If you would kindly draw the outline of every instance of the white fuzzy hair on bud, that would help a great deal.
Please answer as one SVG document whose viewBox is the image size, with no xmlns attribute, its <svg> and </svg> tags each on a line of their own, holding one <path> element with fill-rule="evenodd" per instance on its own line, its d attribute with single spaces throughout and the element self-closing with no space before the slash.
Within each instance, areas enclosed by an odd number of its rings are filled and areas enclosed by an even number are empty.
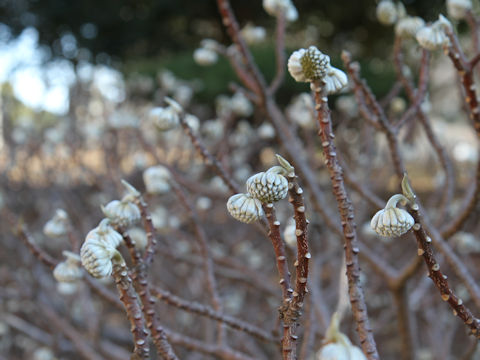
<svg viewBox="0 0 480 360">
<path fill-rule="evenodd" d="M 396 36 L 403 38 L 415 38 L 416 34 L 421 28 L 425 26 L 425 23 L 423 19 L 419 17 L 407 16 L 407 17 L 400 19 L 397 23 L 395 27 L 395 32 Z"/>
<path fill-rule="evenodd" d="M 452 28 L 451 23 L 442 15 L 440 15 L 438 20 L 431 25 L 422 27 L 416 34 L 416 38 L 420 46 L 428 50 L 433 51 L 438 49 L 444 46 L 449 44 L 449 40 L 447 36 L 445 31 Z"/>
<path fill-rule="evenodd" d="M 264 212 L 260 200 L 254 198 L 247 194 L 240 193 L 232 196 L 228 199 L 227 204 L 227 209 L 232 217 L 239 221 L 246 223 L 250 223 L 254 221 L 259 220 L 264 214 Z"/>
<path fill-rule="evenodd" d="M 291 0 L 263 0 L 263 6 L 265 10 L 269 15 L 277 17 L 280 16 L 284 16 L 286 20 L 292 22 L 297 20 L 298 14 L 297 10 L 293 4 Z"/>
<path fill-rule="evenodd" d="M 139 221 L 141 216 L 139 208 L 132 201 L 132 195 L 128 194 L 121 200 L 114 200 L 109 203 L 104 207 L 101 208 L 106 217 L 110 220 L 113 225 L 119 226 L 123 228 L 126 228 L 134 224 Z"/>
</svg>

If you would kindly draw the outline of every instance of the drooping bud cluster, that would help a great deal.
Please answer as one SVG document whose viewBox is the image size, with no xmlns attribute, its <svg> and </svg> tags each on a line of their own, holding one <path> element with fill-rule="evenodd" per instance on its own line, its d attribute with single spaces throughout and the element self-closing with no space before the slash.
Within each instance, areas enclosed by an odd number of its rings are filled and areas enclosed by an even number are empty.
<svg viewBox="0 0 480 360">
<path fill-rule="evenodd" d="M 259 26 L 255 26 L 250 23 L 248 23 L 241 31 L 241 33 L 247 44 L 257 44 L 265 40 L 266 36 L 266 32 L 265 28 Z"/>
<path fill-rule="evenodd" d="M 291 0 L 263 0 L 263 6 L 266 12 L 270 15 L 276 17 L 280 16 L 284 16 L 286 20 L 292 22 L 297 20 L 298 14 L 297 10 L 293 4 Z"/>
<path fill-rule="evenodd" d="M 381 0 L 378 4 L 376 10 L 376 15 L 379 22 L 384 25 L 389 26 L 394 24 L 401 19 L 406 16 L 406 10 L 401 1 L 395 3 L 391 0 Z"/>
<path fill-rule="evenodd" d="M 68 233 L 69 221 L 68 215 L 65 211 L 61 209 L 57 209 L 54 216 L 44 225 L 43 231 L 45 235 L 51 238 L 57 238 L 65 235 Z"/>
<path fill-rule="evenodd" d="M 151 167 L 147 168 L 143 173 L 143 178 L 146 188 L 146 192 L 153 194 L 162 194 L 168 192 L 170 189 L 170 182 L 169 184 L 170 176 L 170 171 L 165 167 L 161 165 Z"/>
<path fill-rule="evenodd" d="M 422 18 L 414 16 L 408 16 L 403 18 L 398 21 L 395 27 L 395 32 L 396 36 L 403 38 L 415 38 L 417 32 L 426 24 Z"/>
<path fill-rule="evenodd" d="M 348 82 L 346 74 L 341 70 L 331 66 L 329 56 L 322 53 L 314 46 L 311 46 L 307 49 L 300 49 L 292 53 L 288 61 L 288 69 L 292 77 L 299 82 L 313 82 L 319 80 L 323 80 L 327 94 L 332 94 L 337 93 L 347 86 Z"/>
<path fill-rule="evenodd" d="M 433 51 L 443 47 L 449 44 L 449 40 L 447 36 L 445 31 L 452 28 L 451 23 L 442 15 L 440 15 L 438 20 L 432 24 L 427 26 L 422 27 L 416 34 L 416 38 L 420 46 L 428 50 Z"/>
<path fill-rule="evenodd" d="M 203 66 L 207 66 L 215 64 L 218 60 L 218 56 L 217 52 L 220 45 L 214 40 L 210 39 L 205 39 L 201 41 L 201 46 L 194 51 L 193 56 L 195 62 L 199 65 Z"/>
<path fill-rule="evenodd" d="M 66 261 L 61 262 L 54 268 L 53 275 L 58 282 L 65 282 L 72 283 L 77 281 L 81 279 L 83 275 L 82 270 L 80 266 L 81 259 L 78 255 L 68 251 L 64 251 L 63 254 L 66 258 Z"/>
<path fill-rule="evenodd" d="M 402 235 L 412 228 L 414 221 L 413 217 L 405 210 L 396 207 L 398 202 L 405 202 L 409 201 L 406 197 L 400 194 L 396 194 L 391 197 L 387 203 L 384 209 L 379 210 L 373 217 L 371 221 L 371 227 L 378 235 L 389 237 L 387 236 L 397 237 Z"/>
<path fill-rule="evenodd" d="M 81 248 L 80 254 L 82 264 L 91 275 L 97 278 L 101 278 L 109 276 L 113 271 L 112 258 L 119 252 L 115 249 L 122 241 L 122 235 L 115 231 L 110 225 L 110 221 L 107 219 L 103 219 L 98 226 L 89 232 Z"/>
<path fill-rule="evenodd" d="M 254 221 L 259 220 L 264 214 L 261 202 L 257 199 L 248 194 L 239 193 L 232 196 L 228 199 L 227 204 L 227 208 L 232 217 L 233 217 L 239 221 L 246 223 L 250 223 Z"/>
<path fill-rule="evenodd" d="M 334 313 L 325 337 L 323 341 L 325 343 L 317 353 L 314 360 L 366 360 L 366 358 L 359 347 L 353 345 L 347 336 L 339 331 L 340 318 L 338 313 Z"/>
<path fill-rule="evenodd" d="M 123 200 L 114 200 L 110 202 L 104 207 L 101 208 L 105 216 L 110 220 L 112 225 L 118 226 L 122 228 L 126 228 L 134 224 L 139 221 L 141 216 L 140 211 L 137 206 L 133 202 L 132 195 L 128 194 L 121 199 Z"/>
<path fill-rule="evenodd" d="M 247 194 L 242 193 L 231 196 L 227 203 L 227 208 L 232 217 L 240 221 L 248 223 L 260 219 L 264 214 L 262 203 L 270 203 L 278 201 L 286 197 L 288 190 L 288 182 L 284 175 L 294 171 L 293 167 L 283 158 L 278 155 L 276 156 L 281 166 L 275 166 L 264 172 L 259 173 L 252 176 L 246 181 Z"/>
<path fill-rule="evenodd" d="M 457 20 L 461 20 L 465 18 L 467 14 L 472 8 L 472 4 L 471 0 L 447 0 L 447 11 L 449 16 L 453 19 Z"/>
</svg>

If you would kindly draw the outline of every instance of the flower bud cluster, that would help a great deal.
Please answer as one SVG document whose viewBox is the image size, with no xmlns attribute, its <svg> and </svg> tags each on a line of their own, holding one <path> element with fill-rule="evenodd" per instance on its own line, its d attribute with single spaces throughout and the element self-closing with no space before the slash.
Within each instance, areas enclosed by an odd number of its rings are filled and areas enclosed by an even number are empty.
<svg viewBox="0 0 480 360">
<path fill-rule="evenodd" d="M 217 52 L 220 46 L 215 40 L 209 39 L 205 39 L 201 41 L 201 46 L 194 51 L 193 56 L 194 60 L 198 65 L 203 66 L 209 66 L 215 64 L 218 60 L 218 56 Z"/>
<path fill-rule="evenodd" d="M 266 12 L 270 15 L 276 17 L 280 16 L 284 16 L 287 21 L 292 22 L 298 20 L 298 12 L 291 0 L 263 0 L 263 6 Z"/>
<path fill-rule="evenodd" d="M 282 166 L 274 166 L 265 172 L 261 172 L 250 177 L 246 182 L 247 194 L 242 193 L 231 196 L 227 203 L 227 208 L 232 217 L 242 222 L 248 223 L 260 219 L 264 214 L 262 203 L 272 203 L 285 198 L 288 192 L 288 182 L 285 176 L 288 172 L 293 171 L 293 167 L 285 160 L 277 155 L 277 158 Z"/>
<path fill-rule="evenodd" d="M 68 215 L 65 211 L 61 209 L 57 209 L 54 216 L 44 225 L 43 231 L 45 235 L 51 238 L 56 238 L 67 235 L 69 224 L 69 220 Z"/>
<path fill-rule="evenodd" d="M 371 221 L 371 227 L 379 235 L 387 237 L 397 237 L 402 235 L 412 228 L 414 221 L 413 217 L 405 210 L 396 207 L 398 202 L 406 202 L 408 201 L 402 194 L 396 194 L 391 197 L 387 203 L 384 209 L 379 210 L 373 217 Z"/>
<path fill-rule="evenodd" d="M 442 15 L 440 15 L 438 20 L 433 23 L 433 24 L 422 27 L 416 34 L 416 38 L 420 46 L 428 50 L 433 51 L 448 45 L 449 44 L 449 40 L 446 34 L 446 30 L 452 29 L 451 23 Z"/>
<path fill-rule="evenodd" d="M 102 278 L 111 275 L 113 268 L 112 259 L 118 252 L 116 249 L 123 239 L 121 235 L 110 226 L 110 220 L 106 219 L 103 219 L 98 226 L 89 232 L 81 248 L 80 255 L 82 264 L 91 275 L 97 278 Z"/>
<path fill-rule="evenodd" d="M 153 194 L 162 194 L 168 192 L 170 189 L 170 172 L 167 167 L 160 165 L 147 168 L 143 173 L 143 178 L 146 188 L 146 192 Z"/>
<path fill-rule="evenodd" d="M 312 82 L 322 80 L 326 89 L 328 95 L 337 93 L 347 86 L 348 82 L 346 74 L 341 70 L 331 66 L 329 56 L 324 54 L 314 46 L 311 46 L 307 49 L 300 49 L 292 53 L 288 61 L 288 69 L 292 77 L 298 82 Z"/>
</svg>

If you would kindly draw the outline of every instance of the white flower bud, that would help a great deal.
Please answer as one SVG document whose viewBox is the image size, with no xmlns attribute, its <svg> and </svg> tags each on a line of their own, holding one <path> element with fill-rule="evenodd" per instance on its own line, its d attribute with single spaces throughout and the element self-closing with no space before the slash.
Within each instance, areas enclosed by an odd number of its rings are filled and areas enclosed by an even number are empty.
<svg viewBox="0 0 480 360">
<path fill-rule="evenodd" d="M 238 116 L 245 117 L 252 115 L 253 111 L 253 107 L 251 103 L 248 99 L 243 93 L 239 92 L 236 92 L 232 97 L 229 102 L 230 108 L 233 113 Z"/>
<path fill-rule="evenodd" d="M 419 17 L 407 16 L 407 17 L 400 19 L 397 23 L 395 27 L 395 34 L 402 38 L 415 38 L 416 34 L 421 28 L 425 26 L 425 23 L 423 19 Z"/>
<path fill-rule="evenodd" d="M 331 95 L 339 92 L 348 85 L 348 79 L 346 74 L 341 70 L 334 67 L 330 66 L 326 76 L 324 78 L 325 86 L 327 94 Z"/>
<path fill-rule="evenodd" d="M 452 27 L 451 23 L 442 15 L 440 15 L 438 20 L 429 26 L 425 26 L 419 30 L 416 35 L 416 38 L 420 46 L 428 50 L 433 51 L 444 46 L 449 44 L 449 40 L 445 32 L 446 29 L 451 29 Z"/>
<path fill-rule="evenodd" d="M 261 202 L 257 199 L 253 198 L 248 194 L 241 193 L 232 196 L 228 199 L 227 208 L 231 216 L 237 220 L 246 223 L 250 223 L 254 221 L 259 220 L 264 214 Z"/>
<path fill-rule="evenodd" d="M 285 242 L 290 248 L 295 249 L 297 248 L 297 238 L 295 233 L 296 229 L 296 225 L 294 220 L 291 217 L 288 221 L 283 233 Z"/>
<path fill-rule="evenodd" d="M 269 15 L 277 17 L 282 14 L 284 15 L 286 20 L 292 22 L 298 19 L 298 13 L 296 9 L 291 0 L 263 0 L 263 6 L 265 10 Z"/>
<path fill-rule="evenodd" d="M 170 171 L 165 167 L 161 165 L 150 167 L 143 172 L 143 178 L 146 188 L 146 192 L 153 194 L 162 194 L 167 192 L 170 190 L 170 186 L 169 182 L 170 178 Z"/>
<path fill-rule="evenodd" d="M 102 210 L 105 216 L 110 220 L 113 225 L 119 226 L 123 228 L 126 228 L 139 221 L 141 216 L 139 208 L 132 201 L 132 196 L 128 193 L 121 201 L 117 200 L 110 201 L 105 207 L 102 207 Z"/>
<path fill-rule="evenodd" d="M 207 66 L 215 64 L 218 60 L 218 56 L 216 52 L 209 49 L 203 48 L 199 48 L 195 50 L 193 55 L 195 62 L 199 65 L 203 66 Z"/>
<path fill-rule="evenodd" d="M 203 39 L 200 43 L 200 47 L 211 51 L 218 52 L 221 47 L 221 46 L 216 40 L 206 38 L 208 39 Z"/>
<path fill-rule="evenodd" d="M 385 208 L 377 212 L 373 217 L 371 221 L 371 227 L 378 234 L 382 236 L 390 236 L 397 237 L 402 235 L 408 231 L 414 224 L 414 218 L 405 210 L 397 208 L 396 206 L 399 201 L 408 201 L 402 194 L 396 194 L 391 197 L 387 203 Z"/>
<path fill-rule="evenodd" d="M 292 53 L 288 61 L 288 69 L 292 77 L 298 82 L 309 82 L 320 79 L 326 76 L 330 66 L 330 58 L 326 55 L 322 53 L 314 46 L 311 46 L 307 49 L 300 49 Z"/>
<path fill-rule="evenodd" d="M 53 238 L 57 238 L 66 235 L 68 232 L 69 222 L 68 215 L 65 211 L 61 209 L 57 209 L 55 214 L 53 218 L 48 221 L 44 226 L 43 231 L 46 236 Z"/>
<path fill-rule="evenodd" d="M 259 26 L 255 26 L 249 23 L 241 30 L 241 33 L 247 44 L 256 44 L 261 42 L 265 40 L 266 35 L 266 31 L 265 28 Z"/>
<path fill-rule="evenodd" d="M 136 227 L 128 229 L 128 233 L 136 248 L 140 250 L 144 250 L 148 242 L 145 231 L 142 228 Z"/>
<path fill-rule="evenodd" d="M 57 264 L 53 272 L 53 275 L 58 282 L 75 282 L 81 279 L 83 275 L 82 270 L 80 266 L 80 258 L 78 255 L 68 251 L 64 251 L 63 254 L 66 258 L 66 260 Z"/>
<path fill-rule="evenodd" d="M 286 172 L 281 166 L 275 166 L 265 172 L 261 172 L 250 177 L 246 182 L 247 192 L 253 197 L 264 203 L 270 203 L 278 201 L 286 197 L 288 190 L 288 181 L 281 173 Z"/>
<path fill-rule="evenodd" d="M 354 346 L 346 335 L 340 332 L 339 328 L 340 322 L 340 316 L 336 311 L 333 315 L 325 337 L 323 341 L 325 345 L 318 351 L 315 357 L 315 360 L 367 360 L 361 349 L 356 346 Z"/>
<path fill-rule="evenodd" d="M 148 116 L 149 121 L 153 122 L 156 127 L 161 131 L 167 131 L 172 129 L 176 127 L 179 123 L 178 113 L 170 106 L 165 108 L 161 107 L 156 107 L 150 110 Z"/>
<path fill-rule="evenodd" d="M 79 289 L 79 282 L 57 282 L 57 290 L 59 294 L 64 295 L 66 296 L 75 294 Z"/>
<path fill-rule="evenodd" d="M 366 360 L 365 356 L 362 352 L 360 348 L 351 344 L 350 342 L 346 344 L 338 342 L 339 343 L 331 343 L 326 345 L 317 353 L 316 360 Z"/>
<path fill-rule="evenodd" d="M 376 15 L 379 22 L 384 25 L 390 25 L 394 24 L 397 20 L 397 8 L 395 4 L 390 0 L 382 0 L 377 6 L 376 11 Z"/>
<path fill-rule="evenodd" d="M 117 253 L 117 249 L 108 242 L 103 241 L 95 236 L 91 235 L 92 231 L 95 231 L 95 229 L 90 232 L 81 248 L 81 258 L 82 264 L 91 275 L 97 278 L 102 278 L 111 275 L 113 269 L 112 260 L 113 256 Z"/>
<path fill-rule="evenodd" d="M 465 18 L 468 11 L 472 10 L 472 4 L 471 0 L 447 0 L 447 10 L 448 14 L 451 18 L 456 20 L 460 20 Z"/>
<path fill-rule="evenodd" d="M 257 130 L 259 137 L 263 139 L 270 139 L 274 138 L 276 133 L 275 129 L 270 123 L 264 122 Z"/>
</svg>

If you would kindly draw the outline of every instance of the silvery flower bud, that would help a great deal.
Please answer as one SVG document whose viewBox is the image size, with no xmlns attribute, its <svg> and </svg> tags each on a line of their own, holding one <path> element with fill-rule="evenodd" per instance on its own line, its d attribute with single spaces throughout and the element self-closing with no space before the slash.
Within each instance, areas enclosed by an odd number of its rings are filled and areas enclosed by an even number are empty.
<svg viewBox="0 0 480 360">
<path fill-rule="evenodd" d="M 265 38 L 266 36 L 266 32 L 265 28 L 259 26 L 255 26 L 249 23 L 241 30 L 241 34 L 242 34 L 247 44 L 256 44 L 261 42 L 266 39 Z"/>
<path fill-rule="evenodd" d="M 449 44 L 449 40 L 445 32 L 446 29 L 451 29 L 452 27 L 451 23 L 442 15 L 440 15 L 438 20 L 429 26 L 425 26 L 418 31 L 416 35 L 416 38 L 420 46 L 428 50 L 433 51 L 444 46 Z"/>
<path fill-rule="evenodd" d="M 465 18 L 468 11 L 472 10 L 472 4 L 471 0 L 447 0 L 447 10 L 448 14 L 451 18 L 456 20 L 460 20 Z"/>
<path fill-rule="evenodd" d="M 69 222 L 68 215 L 65 211 L 61 209 L 57 209 L 55 214 L 53 218 L 48 221 L 45 225 L 43 229 L 44 234 L 49 237 L 53 238 L 57 238 L 66 235 L 68 231 Z"/>
<path fill-rule="evenodd" d="M 400 201 L 406 202 L 407 200 L 402 194 L 396 194 L 391 197 L 387 203 L 385 208 L 377 212 L 373 217 L 371 221 L 371 227 L 378 234 L 382 236 L 390 236 L 397 237 L 402 235 L 408 231 L 414 224 L 414 219 L 407 211 L 396 207 L 397 203 Z"/>
<path fill-rule="evenodd" d="M 81 248 L 81 258 L 82 264 L 91 275 L 97 278 L 102 278 L 111 275 L 113 269 L 112 260 L 113 257 L 117 252 L 116 248 L 109 243 L 93 237 L 89 239 L 88 236 Z"/>
<path fill-rule="evenodd" d="M 322 53 L 314 46 L 311 46 L 307 49 L 300 49 L 292 53 L 288 61 L 288 69 L 292 77 L 298 82 L 309 82 L 324 78 L 330 66 L 330 58 L 326 55 Z"/>
<path fill-rule="evenodd" d="M 330 66 L 326 76 L 324 78 L 325 86 L 327 94 L 331 95 L 339 92 L 348 85 L 348 79 L 346 74 L 341 70 L 334 67 Z"/>
<path fill-rule="evenodd" d="M 140 220 L 141 215 L 138 207 L 132 201 L 132 196 L 128 193 L 121 201 L 117 200 L 113 200 L 104 207 L 101 208 L 104 214 L 110 221 L 114 225 L 126 228 Z"/>
<path fill-rule="evenodd" d="M 210 49 L 204 48 L 199 48 L 194 51 L 193 56 L 194 59 L 197 64 L 203 66 L 207 66 L 215 64 L 218 60 L 218 56 L 216 52 Z"/>
<path fill-rule="evenodd" d="M 259 220 L 264 214 L 261 202 L 257 199 L 253 198 L 248 194 L 241 193 L 232 196 L 228 199 L 227 208 L 231 216 L 240 221 L 246 223 L 250 223 L 254 221 Z"/>
<path fill-rule="evenodd" d="M 395 27 L 395 34 L 402 38 L 415 38 L 416 34 L 421 28 L 425 26 L 425 22 L 421 17 L 408 16 L 399 20 Z"/>
<path fill-rule="evenodd" d="M 376 15 L 379 22 L 384 25 L 390 25 L 394 24 L 397 20 L 397 8 L 395 4 L 390 0 L 382 0 L 377 6 L 376 11 Z"/>
<path fill-rule="evenodd" d="M 290 248 L 295 249 L 297 248 L 297 238 L 295 233 L 296 229 L 296 225 L 294 220 L 291 217 L 287 223 L 283 233 L 285 242 Z"/>
<path fill-rule="evenodd" d="M 168 192 L 170 190 L 170 186 L 169 182 L 170 178 L 170 173 L 168 169 L 161 165 L 150 167 L 143 172 L 143 178 L 146 188 L 146 192 L 153 194 L 160 194 Z"/>
<path fill-rule="evenodd" d="M 316 356 L 316 360 L 367 360 L 361 349 L 353 345 L 349 342 L 345 344 L 340 342 L 336 343 L 331 343 L 324 346 L 319 351 Z"/>
<path fill-rule="evenodd" d="M 327 328 L 326 336 L 323 341 L 324 345 L 317 353 L 314 360 L 367 360 L 361 349 L 353 345 L 347 336 L 339 331 L 340 320 L 340 316 L 337 312 L 333 314 L 328 330 Z"/>
<path fill-rule="evenodd" d="M 81 259 L 78 255 L 68 251 L 64 251 L 63 254 L 66 258 L 66 260 L 60 263 L 54 268 L 53 275 L 58 282 L 75 282 L 81 279 L 83 275 L 82 268 L 81 270 L 80 263 Z"/>
<path fill-rule="evenodd" d="M 150 110 L 148 117 L 151 122 L 153 122 L 156 127 L 161 131 L 166 131 L 170 130 L 174 128 L 179 124 L 179 120 L 178 113 L 175 109 L 170 106 L 165 108 L 163 107 L 156 107 Z"/>
<path fill-rule="evenodd" d="M 107 243 L 111 246 L 115 248 L 124 240 L 121 234 L 114 230 L 112 226 L 110 226 L 110 219 L 103 219 L 96 228 L 92 229 L 87 235 L 85 241 L 92 240 L 96 240 Z"/>
<path fill-rule="evenodd" d="M 80 282 L 57 282 L 57 290 L 59 294 L 64 295 L 66 296 L 75 294 L 79 289 Z"/>
<path fill-rule="evenodd" d="M 231 110 L 235 115 L 245 117 L 252 115 L 253 111 L 253 107 L 251 103 L 248 99 L 243 93 L 239 92 L 238 92 L 234 94 L 230 100 L 229 105 Z"/>
<path fill-rule="evenodd" d="M 292 0 L 263 0 L 263 6 L 265 10 L 269 15 L 274 16 L 280 16 L 282 13 L 287 21 L 293 21 L 297 20 L 298 16 L 297 10 L 291 1 Z"/>
<path fill-rule="evenodd" d="M 286 197 L 288 190 L 288 181 L 282 174 L 285 170 L 279 166 L 275 166 L 265 172 L 261 172 L 250 177 L 246 182 L 247 192 L 253 197 L 264 203 L 270 203 L 278 201 Z"/>
</svg>

